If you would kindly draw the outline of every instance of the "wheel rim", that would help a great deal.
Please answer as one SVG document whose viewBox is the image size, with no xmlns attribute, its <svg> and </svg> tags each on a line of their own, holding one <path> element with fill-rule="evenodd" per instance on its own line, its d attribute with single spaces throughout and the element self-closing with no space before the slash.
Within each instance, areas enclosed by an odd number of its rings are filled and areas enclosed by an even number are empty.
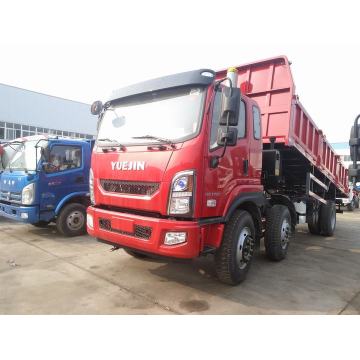
<svg viewBox="0 0 360 360">
<path fill-rule="evenodd" d="M 244 269 L 247 266 L 253 255 L 254 249 L 254 242 L 252 236 L 251 231 L 249 227 L 244 227 L 240 232 L 237 244 L 236 253 L 236 260 L 237 264 L 240 269 Z"/>
<path fill-rule="evenodd" d="M 288 245 L 290 238 L 290 225 L 288 219 L 284 219 L 281 226 L 281 243 L 282 249 L 284 249 L 285 250 Z"/>
<path fill-rule="evenodd" d="M 77 210 L 75 210 L 68 215 L 66 222 L 70 230 L 75 231 L 80 229 L 83 227 L 85 220 L 85 218 L 82 212 Z"/>
</svg>

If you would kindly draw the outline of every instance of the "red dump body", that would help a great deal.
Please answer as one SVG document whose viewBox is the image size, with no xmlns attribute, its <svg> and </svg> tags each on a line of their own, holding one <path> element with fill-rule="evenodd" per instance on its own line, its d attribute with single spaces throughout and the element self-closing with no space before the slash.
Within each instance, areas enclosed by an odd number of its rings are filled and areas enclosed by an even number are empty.
<svg viewBox="0 0 360 360">
<path fill-rule="evenodd" d="M 328 142 L 324 134 L 316 125 L 295 94 L 295 87 L 288 59 L 284 56 L 277 57 L 236 67 L 239 71 L 238 84 L 242 93 L 255 100 L 260 107 L 262 115 L 262 131 L 264 143 L 269 143 L 271 137 L 276 137 L 276 143 L 294 147 L 335 184 L 339 191 L 348 194 L 348 171 Z M 226 71 L 218 73 L 219 77 L 225 76 Z"/>
</svg>

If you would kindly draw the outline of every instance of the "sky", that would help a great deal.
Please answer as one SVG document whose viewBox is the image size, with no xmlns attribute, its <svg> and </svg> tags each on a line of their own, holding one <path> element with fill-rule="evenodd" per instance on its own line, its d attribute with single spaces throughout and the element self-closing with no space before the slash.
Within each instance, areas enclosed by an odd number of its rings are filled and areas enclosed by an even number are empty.
<svg viewBox="0 0 360 360">
<path fill-rule="evenodd" d="M 317 125 L 322 129 L 331 142 L 348 141 L 351 124 L 360 110 L 360 23 L 358 19 L 360 7 L 356 1 L 284 1 L 280 0 L 262 1 L 204 1 L 200 0 L 164 1 L 155 0 L 149 1 L 67 1 L 23 1 L 15 0 L 1 3 L 0 22 L 0 82 L 52 95 L 88 103 L 99 99 L 104 101 L 113 89 L 147 79 L 178 72 L 200 68 L 220 69 L 279 55 L 286 55 L 292 62 L 291 68 L 300 100 Z"/>
</svg>

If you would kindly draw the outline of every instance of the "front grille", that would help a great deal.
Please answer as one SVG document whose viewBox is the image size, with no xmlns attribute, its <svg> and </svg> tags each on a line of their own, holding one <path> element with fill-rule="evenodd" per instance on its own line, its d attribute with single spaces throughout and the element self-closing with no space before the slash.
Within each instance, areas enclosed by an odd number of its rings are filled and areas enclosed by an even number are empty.
<svg viewBox="0 0 360 360">
<path fill-rule="evenodd" d="M 111 221 L 108 219 L 99 218 L 99 226 L 101 229 L 121 234 L 147 240 L 151 237 L 152 232 L 152 228 L 150 227 L 138 225 L 134 225 L 134 230 L 133 232 L 129 232 L 117 229 L 113 229 L 111 225 Z"/>
<path fill-rule="evenodd" d="M 0 191 L 0 200 L 9 201 L 7 202 L 12 202 L 21 203 L 21 197 L 22 197 L 20 192 L 14 192 Z"/>
<path fill-rule="evenodd" d="M 100 182 L 103 189 L 108 192 L 141 195 L 147 195 L 149 196 L 155 193 L 159 188 L 159 183 L 146 182 L 128 181 L 101 179 Z"/>
</svg>

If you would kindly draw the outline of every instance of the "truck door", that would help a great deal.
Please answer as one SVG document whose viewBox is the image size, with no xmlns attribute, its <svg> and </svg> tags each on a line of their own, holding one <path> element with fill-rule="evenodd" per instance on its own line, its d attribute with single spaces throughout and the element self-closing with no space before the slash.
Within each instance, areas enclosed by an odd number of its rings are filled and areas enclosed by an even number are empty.
<svg viewBox="0 0 360 360">
<path fill-rule="evenodd" d="M 238 136 L 237 145 L 227 147 L 226 152 L 216 168 L 210 168 L 210 159 L 215 156 L 220 156 L 224 148 L 217 145 L 217 137 L 221 108 L 221 92 L 218 90 L 215 96 L 212 114 L 210 114 L 210 128 L 209 137 L 210 139 L 208 148 L 207 159 L 205 162 L 204 192 L 202 216 L 207 217 L 220 216 L 228 200 L 230 194 L 236 186 L 249 183 L 249 145 L 247 131 L 247 110 L 245 100 L 241 100 L 238 125 Z"/>
<path fill-rule="evenodd" d="M 50 146 L 47 165 L 46 163 L 45 168 L 41 173 L 40 179 L 40 210 L 43 211 L 55 210 L 57 206 L 63 198 L 69 194 L 79 192 L 88 191 L 88 175 L 84 168 L 87 169 L 85 166 L 85 158 L 84 149 L 81 144 L 77 145 L 74 144 L 70 145 L 56 143 Z"/>
</svg>

